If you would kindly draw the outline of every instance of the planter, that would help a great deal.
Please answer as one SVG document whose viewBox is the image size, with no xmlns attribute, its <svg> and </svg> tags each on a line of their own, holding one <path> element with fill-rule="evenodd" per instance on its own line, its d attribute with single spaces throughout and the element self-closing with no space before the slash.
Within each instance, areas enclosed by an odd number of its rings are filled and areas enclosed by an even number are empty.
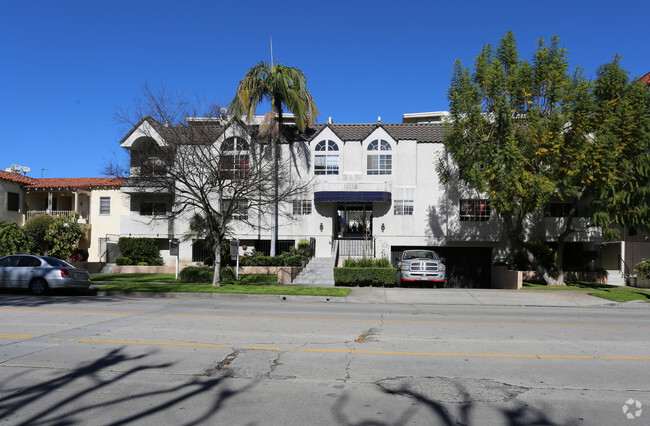
<svg viewBox="0 0 650 426">
<path fill-rule="evenodd" d="M 564 271 L 564 281 L 581 281 L 596 282 L 602 284 L 607 284 L 607 274 L 602 272 L 590 271 L 583 272 L 579 271 Z M 523 274 L 523 281 L 543 281 L 542 276 L 536 271 L 521 271 Z"/>
<path fill-rule="evenodd" d="M 630 277 L 630 284 L 632 287 L 643 288 L 650 288 L 650 279 L 638 276 L 634 277 Z"/>
<path fill-rule="evenodd" d="M 494 265 L 492 269 L 492 274 L 491 278 L 492 284 L 491 288 L 496 289 L 507 289 L 518 290 L 522 288 L 523 276 L 523 271 L 509 270 L 506 266 L 498 265 Z"/>
<path fill-rule="evenodd" d="M 277 274 L 278 278 L 278 284 L 291 284 L 302 270 L 302 267 L 274 266 L 240 266 L 239 271 L 240 274 Z"/>
</svg>

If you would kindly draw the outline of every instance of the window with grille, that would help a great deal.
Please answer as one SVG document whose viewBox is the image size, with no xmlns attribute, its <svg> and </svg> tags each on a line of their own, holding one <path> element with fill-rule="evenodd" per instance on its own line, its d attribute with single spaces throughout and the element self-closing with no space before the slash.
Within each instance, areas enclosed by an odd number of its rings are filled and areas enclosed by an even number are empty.
<svg viewBox="0 0 650 426">
<path fill-rule="evenodd" d="M 460 200 L 460 221 L 488 221 L 490 218 L 490 206 L 488 200 Z"/>
<path fill-rule="evenodd" d="M 226 179 L 243 179 L 248 177 L 250 159 L 249 152 L 249 144 L 242 138 L 236 137 L 232 137 L 225 140 L 221 147 L 221 168 Z"/>
<path fill-rule="evenodd" d="M 315 151 L 319 153 L 314 156 L 314 173 L 317 175 L 339 175 L 339 157 L 338 153 L 339 149 L 337 144 L 333 141 L 329 140 L 322 140 L 315 146 Z"/>
<path fill-rule="evenodd" d="M 394 203 L 394 215 L 413 215 L 413 200 L 395 200 Z"/>
<path fill-rule="evenodd" d="M 109 215 L 110 213 L 110 197 L 100 197 L 100 201 L 99 214 L 102 215 Z"/>
<path fill-rule="evenodd" d="M 223 200 L 223 204 L 222 211 L 225 214 L 231 213 L 232 220 L 248 220 L 248 200 Z"/>
<path fill-rule="evenodd" d="M 390 154 L 391 148 L 390 144 L 384 140 L 374 140 L 368 145 L 367 166 L 367 175 L 388 175 L 392 173 L 392 154 Z"/>
<path fill-rule="evenodd" d="M 312 212 L 312 204 L 311 200 L 294 200 L 293 203 L 293 214 L 296 215 L 310 215 Z"/>
</svg>

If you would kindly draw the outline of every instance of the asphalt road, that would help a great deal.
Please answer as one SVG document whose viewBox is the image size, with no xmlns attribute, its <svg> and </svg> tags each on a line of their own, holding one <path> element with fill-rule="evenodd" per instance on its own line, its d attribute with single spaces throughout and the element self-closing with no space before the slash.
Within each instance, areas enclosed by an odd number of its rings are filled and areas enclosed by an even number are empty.
<svg viewBox="0 0 650 426">
<path fill-rule="evenodd" d="M 127 424 L 150 425 L 234 424 L 239 425 L 294 424 L 392 425 L 396 424 L 549 425 L 650 424 L 650 311 L 615 307 L 568 307 L 464 306 L 301 302 L 293 300 L 160 299 L 72 296 L 36 297 L 20 294 L 0 294 L 0 422 L 9 425 Z"/>
</svg>

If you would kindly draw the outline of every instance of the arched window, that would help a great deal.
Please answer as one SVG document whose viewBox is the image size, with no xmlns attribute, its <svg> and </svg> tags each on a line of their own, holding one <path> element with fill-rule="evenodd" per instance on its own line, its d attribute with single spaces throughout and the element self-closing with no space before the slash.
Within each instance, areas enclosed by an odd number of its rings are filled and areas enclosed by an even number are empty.
<svg viewBox="0 0 650 426">
<path fill-rule="evenodd" d="M 248 177 L 249 163 L 249 143 L 240 137 L 232 137 L 225 140 L 221 146 L 221 168 L 226 179 L 240 179 Z"/>
<path fill-rule="evenodd" d="M 315 150 L 317 153 L 314 158 L 314 173 L 317 175 L 339 175 L 339 157 L 338 153 L 339 149 L 337 144 L 333 141 L 329 140 L 322 140 L 316 144 Z"/>
<path fill-rule="evenodd" d="M 390 144 L 384 140 L 374 140 L 368 145 L 367 166 L 367 175 L 387 175 L 391 174 L 392 168 L 392 157 Z"/>
</svg>

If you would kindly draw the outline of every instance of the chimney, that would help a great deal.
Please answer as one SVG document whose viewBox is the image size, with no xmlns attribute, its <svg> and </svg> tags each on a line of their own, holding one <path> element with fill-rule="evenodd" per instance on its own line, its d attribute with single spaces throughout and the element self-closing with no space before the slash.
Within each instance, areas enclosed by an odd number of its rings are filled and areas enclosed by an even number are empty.
<svg viewBox="0 0 650 426">
<path fill-rule="evenodd" d="M 328 123 L 330 124 L 334 124 L 333 123 L 332 117 L 329 117 L 328 119 Z"/>
</svg>

